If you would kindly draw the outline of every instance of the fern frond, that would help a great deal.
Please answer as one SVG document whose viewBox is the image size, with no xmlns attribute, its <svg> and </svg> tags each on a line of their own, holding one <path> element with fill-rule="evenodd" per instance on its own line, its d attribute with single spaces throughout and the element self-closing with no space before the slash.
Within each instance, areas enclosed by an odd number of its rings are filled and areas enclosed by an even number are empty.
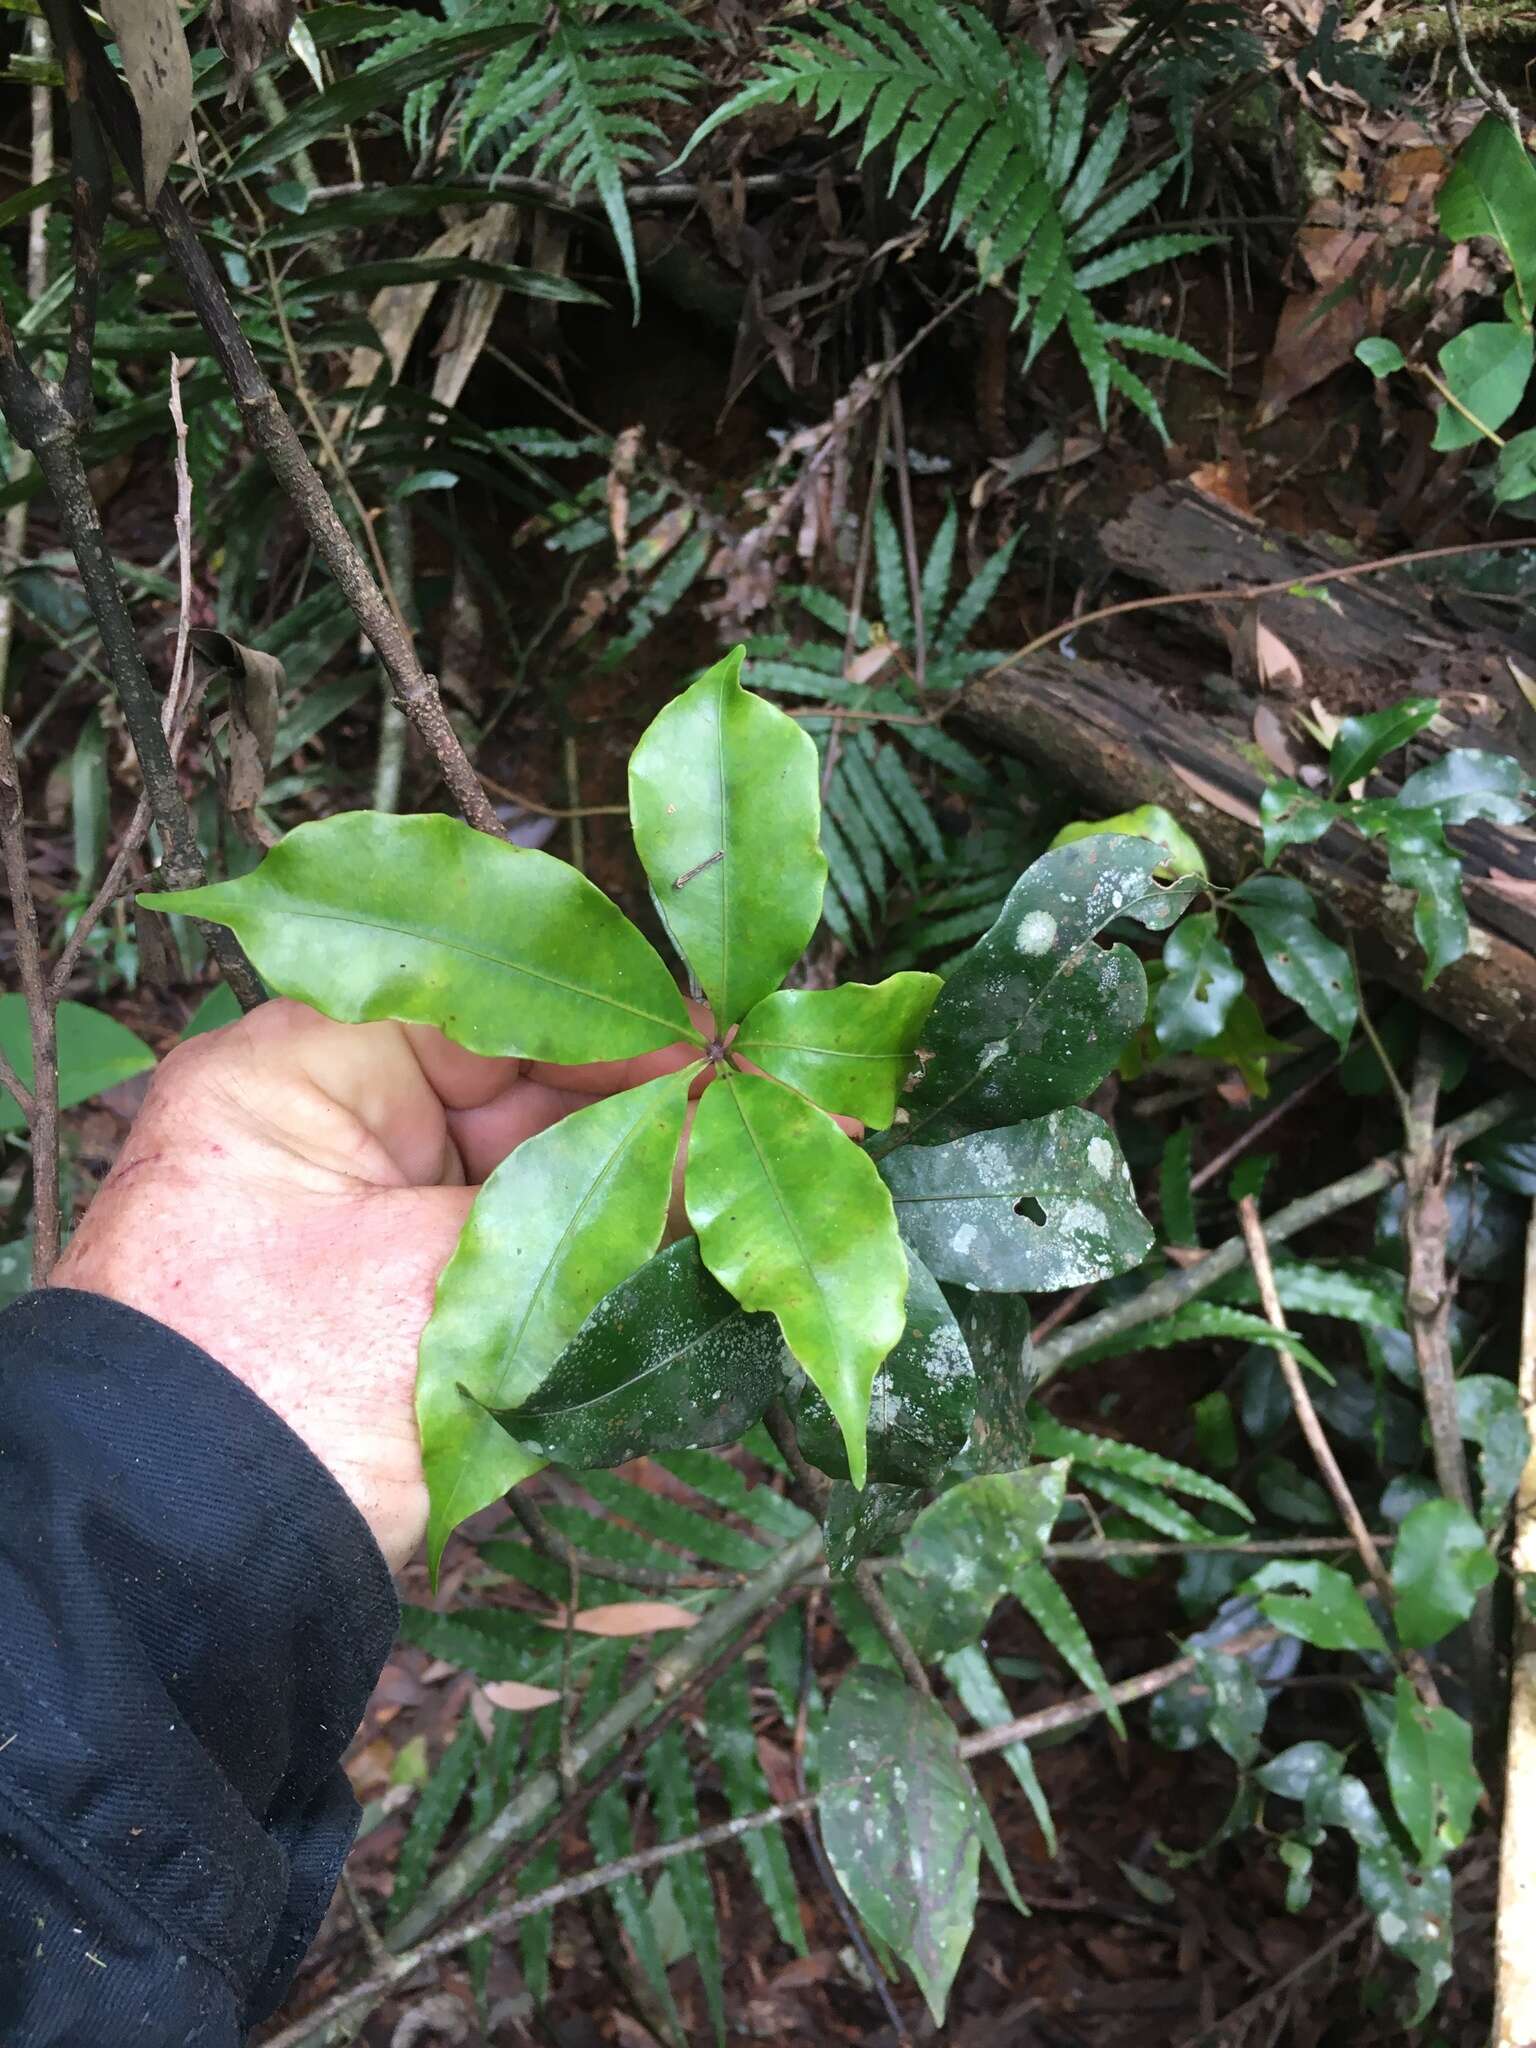
<svg viewBox="0 0 1536 2048">
<path fill-rule="evenodd" d="M 985 277 L 998 282 L 1017 266 L 1017 323 L 1030 326 L 1026 367 L 1064 322 L 1086 370 L 1102 425 L 1110 389 L 1119 387 L 1144 411 L 1139 386 L 1112 377 L 1113 341 L 1089 294 L 1214 238 L 1174 234 L 1148 237 L 1082 265 L 1082 259 L 1146 214 L 1178 167 L 1176 159 L 1130 178 L 1104 201 L 1129 133 L 1129 110 L 1117 104 L 1091 139 L 1087 130 L 1088 81 L 1080 66 L 1069 63 L 1053 86 L 1040 58 L 1024 43 L 1006 44 L 983 13 L 965 0 L 847 0 L 837 15 L 818 7 L 780 31 L 759 75 L 703 122 L 682 153 L 685 158 L 724 123 L 761 104 L 794 102 L 813 109 L 834 136 L 859 125 L 858 161 L 880 148 L 888 152 L 890 191 L 910 169 L 923 169 L 913 214 L 922 215 L 948 195 L 941 245 L 966 238 Z M 882 598 L 892 628 L 901 608 Z"/>
<path fill-rule="evenodd" d="M 1044 1564 L 1037 1563 L 1016 1574 L 1013 1587 L 1016 1597 L 1080 1682 L 1100 1700 L 1112 1728 L 1123 1737 L 1125 1725 L 1089 1636 L 1071 1604 Z"/>
</svg>

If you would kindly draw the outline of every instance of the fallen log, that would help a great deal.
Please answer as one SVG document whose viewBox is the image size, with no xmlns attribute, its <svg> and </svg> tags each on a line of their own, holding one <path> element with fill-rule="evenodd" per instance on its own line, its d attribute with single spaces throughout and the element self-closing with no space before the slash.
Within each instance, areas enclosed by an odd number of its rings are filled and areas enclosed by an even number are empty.
<svg viewBox="0 0 1536 2048">
<path fill-rule="evenodd" d="M 969 685 L 961 714 L 995 742 L 1051 770 L 1083 794 L 1082 815 L 1107 815 L 1150 802 L 1165 805 L 1204 848 L 1214 880 L 1234 883 L 1262 858 L 1258 805 L 1265 782 L 1287 771 L 1273 759 L 1295 745 L 1304 768 L 1306 743 L 1294 714 L 1315 699 L 1340 717 L 1418 695 L 1439 697 L 1444 714 L 1414 742 L 1410 766 L 1453 746 L 1480 747 L 1530 760 L 1534 718 L 1515 677 L 1536 667 L 1478 601 L 1447 603 L 1401 570 L 1264 599 L 1172 607 L 1105 622 Z M 1342 826 L 1311 846 L 1288 849 L 1281 866 L 1313 888 L 1332 927 L 1355 935 L 1362 966 L 1449 1022 L 1482 1049 L 1530 1075 L 1536 1070 L 1536 831 L 1478 822 L 1447 833 L 1463 857 L 1472 949 L 1425 990 L 1410 894 L 1391 882 L 1381 848 Z M 1097 537 L 1108 570 L 1163 592 L 1238 588 L 1338 567 L 1342 558 L 1273 531 L 1184 485 L 1145 492 Z M 1370 791 L 1386 795 L 1405 772 L 1398 754 Z M 1260 626 L 1295 659 L 1290 678 Z"/>
</svg>

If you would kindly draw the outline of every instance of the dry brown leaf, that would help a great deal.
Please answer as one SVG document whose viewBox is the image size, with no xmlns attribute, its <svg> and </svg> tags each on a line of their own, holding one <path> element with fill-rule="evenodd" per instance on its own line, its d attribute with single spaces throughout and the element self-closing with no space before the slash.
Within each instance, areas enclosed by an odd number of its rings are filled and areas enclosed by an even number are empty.
<svg viewBox="0 0 1536 2048">
<path fill-rule="evenodd" d="M 490 334 L 505 288 L 487 280 L 469 280 L 455 288 L 453 309 L 441 340 L 437 343 L 432 398 L 449 409 L 456 406 Z M 511 254 L 517 218 L 516 210 L 509 205 L 496 205 L 485 210 L 469 250 L 471 259 L 485 261 L 504 259 Z"/>
<path fill-rule="evenodd" d="M 1513 680 L 1523 699 L 1532 710 L 1536 712 L 1536 680 L 1519 666 L 1512 658 L 1506 655 L 1505 659 Z"/>
<path fill-rule="evenodd" d="M 219 47 L 230 61 L 231 75 L 224 106 L 242 104 L 250 82 L 266 57 L 286 48 L 298 11 L 298 0 L 212 0 L 208 16 Z"/>
<path fill-rule="evenodd" d="M 644 436 L 644 426 L 637 425 L 623 429 L 615 439 L 606 484 L 606 499 L 610 529 L 618 562 L 624 564 L 627 548 L 630 498 L 629 489 Z"/>
<path fill-rule="evenodd" d="M 844 667 L 844 680 L 857 685 L 864 685 L 874 680 L 892 660 L 896 652 L 895 644 L 888 640 L 876 640 L 868 647 L 854 654 Z"/>
<path fill-rule="evenodd" d="M 228 752 L 228 785 L 226 801 L 232 820 L 246 837 L 266 844 L 253 816 L 264 792 L 276 735 L 280 700 L 286 681 L 283 665 L 275 656 L 246 645 L 221 632 L 200 629 L 194 636 L 199 651 L 227 677 L 226 741 Z"/>
<path fill-rule="evenodd" d="M 1295 777 L 1301 765 L 1301 757 L 1282 719 L 1270 705 L 1260 703 L 1255 709 L 1252 722 L 1255 741 L 1270 761 L 1286 775 Z"/>
<path fill-rule="evenodd" d="M 1240 468 L 1227 460 L 1200 465 L 1184 480 L 1195 489 L 1245 514 L 1251 511 L 1246 465 Z"/>
<path fill-rule="evenodd" d="M 569 1623 L 576 1632 L 609 1638 L 640 1636 L 666 1630 L 692 1628 L 699 1619 L 698 1614 L 675 1603 L 663 1601 L 635 1601 L 601 1605 L 578 1612 Z M 563 1615 L 548 1624 L 563 1629 L 566 1624 Z"/>
<path fill-rule="evenodd" d="M 189 139 L 194 92 L 191 62 L 176 0 L 103 0 L 101 9 L 118 43 L 123 69 L 140 119 L 145 203 L 153 207 L 173 162 Z"/>
<path fill-rule="evenodd" d="M 1262 688 L 1288 691 L 1299 690 L 1303 685 L 1303 676 L 1299 662 L 1286 644 L 1255 615 L 1253 622 L 1254 654 L 1256 670 Z"/>
<path fill-rule="evenodd" d="M 1167 764 L 1173 773 L 1195 794 L 1217 811 L 1259 829 L 1262 822 L 1257 808 L 1249 802 L 1175 761 L 1169 760 Z"/>
<path fill-rule="evenodd" d="M 561 1696 L 558 1691 L 518 1681 L 500 1681 L 483 1684 L 479 1689 L 482 1697 L 493 1707 L 507 1712 L 531 1712 L 558 1702 Z"/>
</svg>

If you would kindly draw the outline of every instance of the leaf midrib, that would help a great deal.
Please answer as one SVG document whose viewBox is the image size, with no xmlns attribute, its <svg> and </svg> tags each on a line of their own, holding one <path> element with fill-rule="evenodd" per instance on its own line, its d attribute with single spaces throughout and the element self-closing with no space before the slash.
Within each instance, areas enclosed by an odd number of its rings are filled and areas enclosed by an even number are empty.
<svg viewBox="0 0 1536 2048">
<path fill-rule="evenodd" d="M 704 1042 L 689 1020 L 678 1026 L 674 1020 L 609 995 L 561 980 L 558 976 L 508 960 L 505 956 L 486 952 L 465 943 L 402 924 L 390 924 L 346 912 L 305 909 L 286 904 L 280 916 L 327 923 L 352 925 L 414 940 L 420 943 L 481 961 L 515 975 L 520 975 L 561 991 L 675 1030 L 678 1037 Z"/>
<path fill-rule="evenodd" d="M 804 1246 L 795 1213 L 782 1196 L 764 1151 L 751 1124 L 739 1089 L 727 1081 L 731 1091 L 731 1098 L 765 1182 L 784 1222 L 786 1232 L 811 1280 L 826 1329 L 833 1341 L 833 1347 L 841 1360 L 841 1348 L 836 1343 L 837 1326 L 817 1268 Z"/>
<path fill-rule="evenodd" d="M 663 1372 L 696 1347 L 705 1343 L 738 1316 L 755 1312 L 742 1310 L 734 1301 L 715 1321 L 630 1378 L 585 1400 L 568 1402 L 558 1407 L 540 1408 L 535 1405 L 537 1392 L 520 1409 L 507 1412 L 540 1420 L 576 1415 L 629 1392 L 657 1373 Z"/>
</svg>

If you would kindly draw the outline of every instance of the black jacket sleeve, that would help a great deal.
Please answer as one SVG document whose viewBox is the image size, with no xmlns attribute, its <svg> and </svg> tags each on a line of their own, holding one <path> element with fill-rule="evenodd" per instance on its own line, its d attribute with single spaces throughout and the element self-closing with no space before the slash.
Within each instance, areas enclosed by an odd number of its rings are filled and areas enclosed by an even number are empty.
<svg viewBox="0 0 1536 2048">
<path fill-rule="evenodd" d="M 229 2048 L 276 2006 L 319 1925 L 356 1828 L 356 1806 L 339 1763 L 391 1644 L 397 1609 L 388 1570 L 361 1515 L 297 1436 L 238 1380 L 197 1347 L 128 1307 L 62 1288 L 25 1297 L 0 1314 L 0 2043 L 20 2048 Z"/>
</svg>

